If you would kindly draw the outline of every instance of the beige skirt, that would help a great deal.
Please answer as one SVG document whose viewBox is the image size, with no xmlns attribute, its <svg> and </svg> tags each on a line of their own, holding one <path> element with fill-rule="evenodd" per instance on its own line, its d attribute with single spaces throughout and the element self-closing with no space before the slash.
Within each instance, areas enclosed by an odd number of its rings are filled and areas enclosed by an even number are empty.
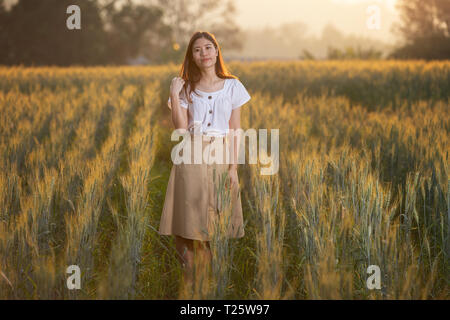
<svg viewBox="0 0 450 320">
<path fill-rule="evenodd" d="M 230 191 L 228 171 L 229 166 L 226 162 L 226 150 L 229 146 L 225 137 L 216 137 L 202 136 L 194 146 L 194 135 L 190 134 L 191 152 L 186 153 L 190 163 L 173 163 L 165 196 L 165 200 L 161 217 L 159 231 L 159 235 L 176 235 L 189 239 L 207 241 L 211 241 L 213 237 L 220 235 L 230 238 L 240 238 L 244 236 L 244 230 L 240 188 L 239 185 L 233 185 Z M 194 148 L 201 145 L 201 163 L 194 162 Z M 213 159 L 222 159 L 222 163 L 216 163 L 212 163 Z M 183 155 L 185 149 L 178 153 Z"/>
</svg>

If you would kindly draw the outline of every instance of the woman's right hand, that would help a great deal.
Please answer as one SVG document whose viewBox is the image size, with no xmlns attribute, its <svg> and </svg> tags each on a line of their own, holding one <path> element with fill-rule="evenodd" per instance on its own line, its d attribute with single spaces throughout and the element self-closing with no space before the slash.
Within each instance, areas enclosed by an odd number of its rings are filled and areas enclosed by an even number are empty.
<svg viewBox="0 0 450 320">
<path fill-rule="evenodd" d="M 177 96 L 179 95 L 184 85 L 185 81 L 185 80 L 180 77 L 174 77 L 172 80 L 170 87 L 170 95 Z"/>
</svg>

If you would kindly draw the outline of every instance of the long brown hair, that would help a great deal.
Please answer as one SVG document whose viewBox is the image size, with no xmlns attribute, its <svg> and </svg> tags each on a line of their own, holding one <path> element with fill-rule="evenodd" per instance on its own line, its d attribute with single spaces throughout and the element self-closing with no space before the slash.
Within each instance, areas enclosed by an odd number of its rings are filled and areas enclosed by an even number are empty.
<svg viewBox="0 0 450 320">
<path fill-rule="evenodd" d="M 192 36 L 189 42 L 179 76 L 185 80 L 184 88 L 186 96 L 190 104 L 192 103 L 190 95 L 193 90 L 196 95 L 195 89 L 196 83 L 200 80 L 201 76 L 200 70 L 193 59 L 192 47 L 195 41 L 200 38 L 204 38 L 212 42 L 214 46 L 218 52 L 218 54 L 215 66 L 216 75 L 220 78 L 225 79 L 232 79 L 237 77 L 231 74 L 226 67 L 223 60 L 220 47 L 215 37 L 212 33 L 204 31 L 196 31 Z M 189 84 L 189 94 L 187 90 Z"/>
</svg>

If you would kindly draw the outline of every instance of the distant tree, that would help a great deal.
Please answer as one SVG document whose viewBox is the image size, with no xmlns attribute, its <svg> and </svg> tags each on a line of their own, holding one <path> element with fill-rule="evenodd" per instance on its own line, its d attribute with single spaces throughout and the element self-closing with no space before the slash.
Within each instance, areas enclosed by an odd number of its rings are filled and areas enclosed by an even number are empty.
<svg viewBox="0 0 450 320">
<path fill-rule="evenodd" d="M 420 0 L 399 0 L 397 7 L 401 14 L 401 22 L 393 25 L 393 31 L 403 36 L 404 40 L 404 44 L 389 55 L 389 58 L 426 59 L 424 60 L 439 59 L 450 59 L 450 0 L 430 0 L 426 1 Z"/>
<path fill-rule="evenodd" d="M 212 0 L 154 0 L 160 5 L 164 12 L 164 21 L 169 25 L 172 30 L 171 40 L 173 45 L 173 50 L 177 51 L 178 60 L 182 59 L 189 40 L 193 33 L 198 30 L 208 31 L 213 33 L 221 44 L 221 48 L 226 49 L 242 49 L 242 34 L 236 23 L 234 22 L 236 11 L 233 0 L 222 1 Z"/>
<path fill-rule="evenodd" d="M 302 53 L 299 58 L 303 60 L 316 60 L 316 59 L 312 53 L 306 49 L 303 49 Z"/>
<path fill-rule="evenodd" d="M 151 61 L 167 47 L 171 45 L 170 42 L 160 42 L 165 36 L 170 35 L 170 29 L 162 23 L 163 10 L 159 7 L 152 5 L 137 4 L 130 0 L 120 1 L 122 6 L 117 6 L 118 1 L 113 0 L 107 2 L 103 7 L 105 19 L 105 27 L 107 34 L 107 43 L 110 55 L 109 56 L 109 61 L 115 64 L 125 64 L 128 60 L 139 56 L 144 57 Z"/>
<path fill-rule="evenodd" d="M 277 29 L 277 33 L 279 37 L 283 39 L 287 45 L 292 45 L 292 42 L 302 42 L 306 36 L 306 35 L 308 28 L 306 24 L 300 21 L 296 21 L 298 22 L 293 22 L 285 23 L 281 24 Z"/>
<path fill-rule="evenodd" d="M 8 30 L 7 28 L 10 23 L 10 18 L 6 9 L 6 0 L 0 0 L 0 46 L 2 49 L 0 53 L 0 64 L 9 64 L 13 60 L 12 49 L 12 44 L 9 37 L 7 32 Z"/>
<path fill-rule="evenodd" d="M 235 19 L 237 11 L 235 6 L 233 0 L 229 0 L 224 3 L 218 15 L 219 19 L 211 18 L 211 22 L 207 21 L 206 24 L 207 31 L 212 32 L 216 37 L 220 43 L 222 49 L 234 49 L 241 50 L 243 47 L 244 36 L 242 32 L 236 23 Z"/>
<path fill-rule="evenodd" d="M 343 43 L 345 39 L 345 35 L 332 24 L 328 23 L 329 24 L 325 25 L 322 31 L 321 39 L 324 43 L 328 43 L 332 46 L 338 45 Z"/>
<path fill-rule="evenodd" d="M 9 11 L 5 10 L 5 1 L 2 1 L 0 12 L 0 64 L 49 65 L 67 65 L 74 64 L 85 65 L 103 63 L 107 55 L 107 49 L 105 45 L 106 34 L 104 32 L 96 1 L 90 0 L 77 0 L 76 4 L 81 8 L 81 30 L 69 30 L 66 25 L 66 20 L 69 15 L 66 12 L 67 7 L 74 2 L 69 0 L 19 0 Z"/>
<path fill-rule="evenodd" d="M 152 63 L 166 63 L 170 61 L 179 62 L 183 57 L 188 40 L 195 30 L 204 30 L 213 32 L 221 43 L 222 48 L 242 48 L 242 41 L 240 31 L 234 21 L 236 11 L 232 0 L 221 2 L 214 0 L 148 0 L 144 1 L 122 0 L 20 0 L 6 11 L 6 0 L 0 0 L 0 64 L 47 65 L 66 65 L 125 64 L 131 59 L 144 57 Z M 81 30 L 70 30 L 66 27 L 67 7 L 73 3 L 81 8 Z"/>
</svg>

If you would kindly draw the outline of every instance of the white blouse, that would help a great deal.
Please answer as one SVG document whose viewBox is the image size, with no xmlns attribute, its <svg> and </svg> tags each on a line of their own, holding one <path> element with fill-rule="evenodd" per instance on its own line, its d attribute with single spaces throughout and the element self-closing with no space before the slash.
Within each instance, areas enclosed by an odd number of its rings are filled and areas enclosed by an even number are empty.
<svg viewBox="0 0 450 320">
<path fill-rule="evenodd" d="M 188 103 L 183 88 L 180 93 L 180 107 L 188 109 L 189 117 L 188 130 L 192 133 L 201 133 L 206 135 L 223 136 L 229 132 L 229 122 L 232 110 L 240 107 L 250 100 L 251 97 L 242 83 L 237 79 L 225 79 L 224 87 L 218 91 L 212 92 L 206 92 L 196 89 L 199 96 L 192 92 L 191 95 L 192 103 Z M 168 102 L 170 105 L 170 96 Z"/>
</svg>

